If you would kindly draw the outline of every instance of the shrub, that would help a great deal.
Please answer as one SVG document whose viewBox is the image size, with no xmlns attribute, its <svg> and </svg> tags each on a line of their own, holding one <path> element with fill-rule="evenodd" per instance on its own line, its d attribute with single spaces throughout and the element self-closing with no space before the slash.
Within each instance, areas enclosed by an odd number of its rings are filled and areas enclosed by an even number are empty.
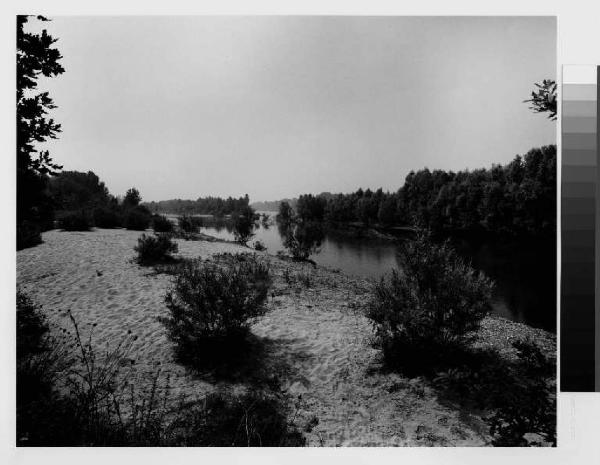
<svg viewBox="0 0 600 465">
<path fill-rule="evenodd" d="M 448 242 L 437 244 L 424 235 L 420 235 L 417 239 L 406 243 L 399 257 L 402 267 L 402 275 L 396 270 L 375 285 L 368 307 L 367 315 L 372 322 L 387 361 L 408 366 L 431 363 L 448 353 L 448 349 L 458 348 L 467 342 L 491 307 L 490 303 L 493 285 L 489 279 L 459 258 Z"/>
<path fill-rule="evenodd" d="M 47 348 L 43 337 L 48 332 L 49 328 L 45 317 L 38 306 L 21 290 L 17 290 L 16 299 L 17 343 L 17 359 L 22 359 L 30 355 L 42 352 Z"/>
<path fill-rule="evenodd" d="M 160 215 L 155 215 L 152 219 L 152 226 L 155 232 L 172 232 L 174 228 L 173 223 L 169 219 L 164 216 Z"/>
<path fill-rule="evenodd" d="M 109 229 L 114 228 L 120 227 L 122 223 L 122 218 L 117 210 L 106 207 L 99 207 L 94 210 L 93 216 L 94 218 L 94 223 L 96 227 Z"/>
<path fill-rule="evenodd" d="M 69 212 L 64 214 L 59 221 L 59 223 L 63 230 L 68 231 L 90 231 L 92 223 L 88 215 L 85 211 L 81 210 L 76 212 Z"/>
<path fill-rule="evenodd" d="M 305 445 L 305 438 L 294 426 L 289 424 L 287 420 L 288 408 L 281 397 L 263 392 L 251 392 L 238 396 L 232 394 L 228 392 L 216 392 L 207 396 L 203 403 L 203 408 L 191 408 L 188 413 L 176 422 L 176 427 L 180 427 L 187 432 L 180 440 L 180 445 L 193 446 L 209 446 L 256 447 L 301 446 Z"/>
<path fill-rule="evenodd" d="M 310 288 L 312 281 L 311 275 L 309 273 L 301 272 L 296 275 L 297 281 L 307 288 Z"/>
<path fill-rule="evenodd" d="M 266 214 L 268 213 L 264 213 L 260 215 L 261 220 L 261 224 L 265 229 L 269 229 L 271 222 L 270 215 Z"/>
<path fill-rule="evenodd" d="M 17 291 L 16 305 L 17 327 L 17 349 L 16 380 L 17 394 L 16 398 L 17 444 L 24 445 L 44 443 L 46 437 L 54 437 L 54 430 L 60 431 L 60 422 L 55 422 L 54 418 L 58 416 L 61 406 L 56 403 L 56 392 L 54 386 L 57 380 L 70 364 L 70 360 L 63 349 L 54 338 L 49 336 L 49 325 L 40 307 L 34 304 L 30 298 L 21 291 Z"/>
<path fill-rule="evenodd" d="M 253 209 L 248 206 L 232 214 L 233 220 L 233 232 L 235 241 L 245 246 L 249 240 L 254 236 L 255 220 L 255 213 Z"/>
<path fill-rule="evenodd" d="M 138 206 L 129 210 L 125 215 L 124 225 L 126 229 L 144 231 L 149 227 L 151 219 L 151 215 L 149 211 L 143 207 Z"/>
<path fill-rule="evenodd" d="M 263 315 L 266 311 L 265 304 L 271 280 L 269 267 L 254 258 L 243 256 L 222 256 L 211 262 L 192 261 L 184 263 L 176 277 L 172 287 L 164 297 L 169 313 L 169 317 L 160 319 L 167 329 L 169 337 L 176 345 L 176 350 L 181 358 L 196 358 L 210 344 L 225 342 L 244 335 L 252 319 Z"/>
<path fill-rule="evenodd" d="M 85 339 L 70 311 L 74 337 L 68 339 L 68 348 L 75 348 L 75 360 L 64 351 L 51 351 L 49 346 L 41 351 L 18 352 L 17 377 L 17 446 L 297 446 L 305 444 L 303 436 L 287 419 L 289 412 L 285 397 L 260 391 L 237 395 L 226 392 L 212 393 L 205 398 L 188 402 L 173 402 L 168 376 L 162 378 L 160 370 L 150 373 L 150 378 L 129 379 L 133 372 L 129 363 L 134 336 L 128 335 L 115 347 L 98 352 L 90 331 Z M 42 338 L 46 331 L 43 314 L 23 293 L 17 293 L 17 341 L 35 341 L 32 346 L 47 347 Z"/>
<path fill-rule="evenodd" d="M 286 225 L 280 223 L 280 228 L 284 235 L 284 239 L 283 246 L 287 249 L 294 259 L 304 261 L 308 260 L 311 255 L 319 252 L 321 244 L 324 238 L 324 231 L 321 223 L 314 221 L 295 220 Z"/>
<path fill-rule="evenodd" d="M 178 223 L 180 230 L 187 233 L 191 233 L 198 232 L 199 228 L 203 226 L 202 218 L 189 215 L 183 215 L 178 218 Z"/>
<path fill-rule="evenodd" d="M 488 418 L 493 446 L 536 446 L 549 445 L 556 446 L 556 416 L 555 363 L 544 355 L 534 342 L 526 339 L 513 342 L 513 346 L 517 349 L 519 356 L 519 364 L 514 375 L 517 381 L 510 393 L 503 391 L 502 401 L 494 413 Z"/>
<path fill-rule="evenodd" d="M 294 279 L 289 268 L 285 268 L 282 273 L 283 278 L 287 285 L 288 284 L 289 285 L 293 283 L 294 281 Z"/>
<path fill-rule="evenodd" d="M 167 260 L 171 258 L 171 254 L 178 252 L 178 244 L 172 241 L 169 235 L 165 234 L 159 234 L 155 236 L 149 236 L 142 234 L 138 239 L 138 244 L 134 248 L 138 255 L 137 260 L 142 265 L 155 263 Z"/>
<path fill-rule="evenodd" d="M 16 246 L 17 250 L 21 250 L 25 248 L 31 247 L 42 243 L 41 232 L 41 228 L 37 225 L 29 221 L 23 221 L 17 224 L 16 236 L 17 242 Z"/>
<path fill-rule="evenodd" d="M 258 240 L 254 242 L 254 249 L 258 251 L 264 251 L 267 249 L 263 242 L 259 240 Z"/>
</svg>

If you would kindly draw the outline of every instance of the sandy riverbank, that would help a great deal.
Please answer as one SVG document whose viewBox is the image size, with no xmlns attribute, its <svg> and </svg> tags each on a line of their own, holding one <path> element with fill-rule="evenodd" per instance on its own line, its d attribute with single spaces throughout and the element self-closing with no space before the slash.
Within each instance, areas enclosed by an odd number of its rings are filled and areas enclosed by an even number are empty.
<svg viewBox="0 0 600 465">
<path fill-rule="evenodd" d="M 297 410 L 294 422 L 301 428 L 316 417 L 319 423 L 306 435 L 308 445 L 399 446 L 437 445 L 460 446 L 476 446 L 489 444 L 488 428 L 479 416 L 438 401 L 435 391 L 422 379 L 410 379 L 380 370 L 379 352 L 370 345 L 373 330 L 361 312 L 370 283 L 323 268 L 281 260 L 263 253 L 270 261 L 275 276 L 273 292 L 268 302 L 269 312 L 252 326 L 252 332 L 266 347 L 259 369 L 277 379 L 279 387 L 297 401 Z M 141 232 L 97 229 L 91 232 L 64 232 L 55 230 L 43 233 L 44 244 L 17 252 L 17 284 L 42 306 L 53 325 L 70 327 L 66 311 L 70 309 L 83 329 L 94 328 L 94 344 L 104 348 L 104 344 L 115 345 L 130 331 L 137 336 L 131 354 L 137 374 L 151 373 L 160 365 L 162 373 L 169 373 L 174 394 L 195 398 L 213 390 L 217 384 L 243 385 L 244 377 L 240 376 L 225 380 L 194 375 L 173 360 L 172 346 L 156 317 L 166 314 L 163 299 L 172 277 L 165 274 L 158 274 L 133 262 L 133 248 Z M 510 337 L 532 334 L 549 351 L 555 350 L 555 337 L 545 332 L 497 318 L 486 318 L 481 331 L 483 341 L 510 352 Z M 178 240 L 180 256 L 205 258 L 221 252 L 242 252 L 250 250 L 232 243 Z M 306 287 L 300 283 L 287 284 L 283 277 L 285 269 L 292 275 L 302 273 L 310 276 L 311 286 Z"/>
</svg>

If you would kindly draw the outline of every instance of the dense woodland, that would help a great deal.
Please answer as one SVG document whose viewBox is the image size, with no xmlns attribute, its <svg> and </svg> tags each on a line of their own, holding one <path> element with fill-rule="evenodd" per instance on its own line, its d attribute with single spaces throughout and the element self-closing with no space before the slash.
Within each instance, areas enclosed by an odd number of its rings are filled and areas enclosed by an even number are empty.
<svg viewBox="0 0 600 465">
<path fill-rule="evenodd" d="M 464 233 L 490 233 L 511 236 L 553 237 L 556 229 L 556 147 L 552 145 L 533 149 L 505 165 L 495 165 L 488 169 L 453 172 L 424 169 L 408 174 L 402 187 L 394 193 L 361 189 L 349 194 L 336 194 L 302 195 L 290 205 L 289 201 L 282 201 L 300 219 L 333 227 L 354 224 L 387 228 L 398 226 L 418 226 L 441 234 Z M 64 215 L 85 211 L 94 225 L 101 227 L 110 227 L 104 219 L 108 216 L 122 216 L 133 207 L 147 215 L 154 213 L 191 214 L 234 215 L 249 208 L 249 197 L 229 198 L 208 197 L 195 200 L 170 200 L 140 204 L 141 198 L 138 190 L 130 189 L 121 200 L 110 194 L 104 183 L 92 172 L 64 171 L 48 177 L 45 193 L 46 202 L 54 211 L 54 217 L 60 220 Z M 120 225 L 116 219 L 114 226 Z"/>
<path fill-rule="evenodd" d="M 257 211 L 264 211 L 271 212 L 278 211 L 280 203 L 286 202 L 295 209 L 297 202 L 298 198 L 286 198 L 281 200 L 271 201 L 257 201 L 251 203 L 251 207 Z"/>
<path fill-rule="evenodd" d="M 244 197 L 236 198 L 229 197 L 225 199 L 210 196 L 205 198 L 199 198 L 195 200 L 189 200 L 175 199 L 144 203 L 144 205 L 154 213 L 187 214 L 194 214 L 198 215 L 207 214 L 218 216 L 230 215 L 249 206 L 249 198 L 247 194 Z"/>
<path fill-rule="evenodd" d="M 424 169 L 410 172 L 406 177 L 404 185 L 394 193 L 384 192 L 381 188 L 375 191 L 359 189 L 352 194 L 308 194 L 300 196 L 295 207 L 295 214 L 302 219 L 326 222 L 332 226 L 353 223 L 386 227 L 409 225 L 430 229 L 433 233 L 474 232 L 485 232 L 506 235 L 552 236 L 556 229 L 556 145 L 532 149 L 523 156 L 516 156 L 514 160 L 505 165 L 495 165 L 490 168 L 456 172 Z"/>
</svg>

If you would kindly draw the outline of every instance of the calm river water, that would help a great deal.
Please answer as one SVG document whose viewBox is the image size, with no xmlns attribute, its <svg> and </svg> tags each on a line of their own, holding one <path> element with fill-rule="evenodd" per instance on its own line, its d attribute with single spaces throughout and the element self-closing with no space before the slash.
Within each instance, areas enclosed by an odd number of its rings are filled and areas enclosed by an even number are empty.
<svg viewBox="0 0 600 465">
<path fill-rule="evenodd" d="M 496 282 L 492 313 L 556 333 L 556 255 L 552 246 L 536 244 L 481 242 L 475 243 L 471 241 L 455 240 L 454 245 L 460 254 L 471 262 L 474 267 L 484 272 Z M 391 241 L 380 239 L 355 238 L 328 232 L 319 253 L 310 257 L 319 264 L 339 269 L 346 274 L 377 279 L 393 268 L 398 268 L 397 245 Z M 284 249 L 281 237 L 276 226 L 265 227 L 260 224 L 249 244 L 259 239 L 267 248 L 269 253 L 273 254 Z M 215 227 L 201 227 L 202 232 L 227 240 L 233 240 L 233 235 L 230 229 L 223 226 Z M 268 212 L 273 220 L 275 212 Z"/>
</svg>

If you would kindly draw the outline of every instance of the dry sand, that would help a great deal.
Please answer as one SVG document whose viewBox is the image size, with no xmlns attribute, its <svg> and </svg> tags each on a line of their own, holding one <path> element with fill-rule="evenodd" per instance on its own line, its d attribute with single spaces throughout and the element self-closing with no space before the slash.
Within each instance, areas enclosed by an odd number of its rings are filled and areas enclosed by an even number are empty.
<svg viewBox="0 0 600 465">
<path fill-rule="evenodd" d="M 308 445 L 341 446 L 425 446 L 429 445 L 476 446 L 489 444 L 488 429 L 479 416 L 439 403 L 434 390 L 422 379 L 412 379 L 379 371 L 379 352 L 370 345 L 372 329 L 360 310 L 365 301 L 368 284 L 324 268 L 285 261 L 262 253 L 270 260 L 275 276 L 273 293 L 268 302 L 269 312 L 252 326 L 252 331 L 265 347 L 259 366 L 251 368 L 273 380 L 277 387 L 289 395 L 295 405 L 293 421 L 301 430 L 315 418 L 319 423 L 306 434 Z M 100 347 L 117 345 L 130 331 L 137 336 L 131 354 L 136 374 L 152 373 L 159 364 L 163 373 L 169 373 L 174 394 L 197 398 L 215 389 L 217 384 L 234 386 L 244 384 L 243 376 L 232 376 L 229 381 L 191 373 L 174 361 L 171 343 L 157 317 L 166 313 L 163 299 L 172 277 L 134 263 L 134 247 L 140 232 L 98 229 L 91 232 L 64 232 L 55 230 L 43 233 L 44 244 L 17 252 L 17 284 L 42 306 L 54 325 L 70 328 L 66 311 L 70 309 L 84 331 L 93 328 L 93 342 Z M 249 250 L 232 243 L 178 240 L 180 256 L 206 258 L 220 252 L 243 252 Z M 525 326 L 496 319 L 486 319 L 483 330 L 496 338 L 499 331 L 528 330 Z M 298 282 L 290 285 L 283 280 L 286 268 L 292 276 L 302 273 L 310 276 L 311 286 L 307 288 Z"/>
</svg>

